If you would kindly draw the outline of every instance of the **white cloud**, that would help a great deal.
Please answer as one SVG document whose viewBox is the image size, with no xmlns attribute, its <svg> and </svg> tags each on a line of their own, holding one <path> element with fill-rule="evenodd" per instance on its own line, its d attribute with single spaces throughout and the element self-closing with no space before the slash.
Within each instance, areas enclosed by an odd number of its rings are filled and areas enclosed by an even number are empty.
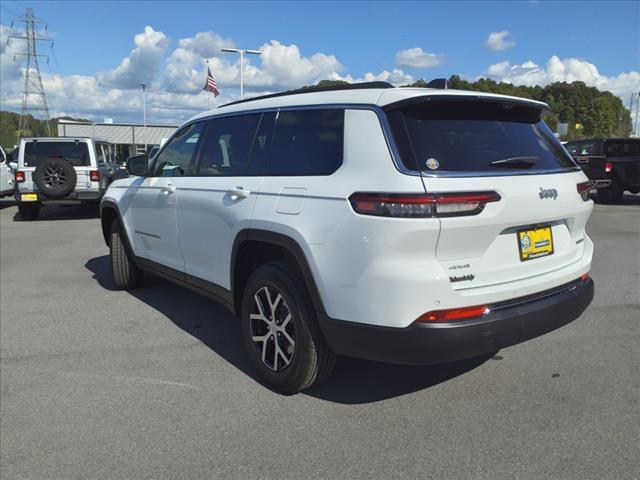
<svg viewBox="0 0 640 480">
<path fill-rule="evenodd" d="M 377 74 L 370 72 L 365 73 L 362 77 L 355 78 L 351 75 L 342 76 L 337 74 L 326 78 L 329 80 L 342 80 L 351 83 L 382 81 L 390 83 L 396 86 L 406 85 L 414 82 L 415 80 L 413 76 L 404 72 L 400 69 L 395 69 L 391 71 L 384 70 Z"/>
<path fill-rule="evenodd" d="M 547 62 L 544 68 L 530 60 L 520 64 L 511 65 L 508 61 L 501 62 L 491 65 L 483 76 L 502 82 L 506 82 L 518 85 L 532 86 L 537 85 L 543 86 L 555 82 L 566 82 L 583 81 L 586 85 L 611 92 L 621 98 L 624 104 L 628 104 L 631 93 L 640 90 L 640 72 L 636 71 L 625 72 L 613 77 L 609 77 L 601 74 L 595 65 L 582 59 L 574 58 L 561 59 L 554 55 Z"/>
<path fill-rule="evenodd" d="M 485 47 L 491 50 L 496 51 L 503 51 L 513 47 L 516 45 L 508 31 L 501 31 L 497 32 L 491 32 L 485 42 Z"/>
<path fill-rule="evenodd" d="M 143 32 L 134 36 L 134 42 L 136 46 L 131 52 L 129 56 L 123 59 L 119 66 L 108 72 L 102 72 L 97 75 L 99 82 L 105 85 L 122 88 L 137 88 L 139 83 L 145 83 L 150 84 L 158 70 L 163 58 L 164 54 L 170 43 L 168 37 L 162 32 L 156 31 L 150 26 L 146 26 Z"/>
<path fill-rule="evenodd" d="M 395 62 L 398 67 L 419 68 L 428 68 L 439 65 L 442 61 L 442 56 L 440 55 L 423 51 L 422 48 L 417 47 L 399 51 L 396 55 Z"/>
</svg>

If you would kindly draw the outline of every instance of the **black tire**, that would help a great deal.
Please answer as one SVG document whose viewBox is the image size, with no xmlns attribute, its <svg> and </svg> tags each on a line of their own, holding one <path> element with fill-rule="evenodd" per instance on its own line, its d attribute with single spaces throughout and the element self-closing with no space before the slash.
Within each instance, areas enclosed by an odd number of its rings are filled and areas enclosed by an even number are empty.
<svg viewBox="0 0 640 480">
<path fill-rule="evenodd" d="M 331 351 L 322 334 L 310 299 L 303 280 L 294 268 L 284 263 L 273 263 L 258 267 L 250 277 L 243 293 L 241 309 L 241 318 L 244 340 L 251 364 L 262 381 L 272 389 L 285 394 L 293 394 L 317 384 L 329 376 L 335 363 L 335 354 Z M 278 367 L 278 359 L 281 364 L 284 360 L 279 358 L 277 353 L 272 354 L 276 361 L 268 365 L 262 360 L 262 349 L 269 347 L 266 339 L 263 343 L 253 342 L 254 333 L 263 333 L 262 337 L 268 337 L 273 350 L 275 342 L 286 348 L 291 345 L 278 333 L 278 337 L 260 320 L 252 320 L 250 316 L 257 313 L 258 307 L 253 295 L 265 293 L 264 287 L 281 295 L 285 303 L 278 304 L 288 308 L 291 315 L 288 328 L 293 327 L 289 332 L 295 343 L 289 363 L 275 372 L 272 366 Z M 254 331 L 258 325 L 263 325 L 267 333 Z M 283 354 L 291 353 L 281 348 Z"/>
<path fill-rule="evenodd" d="M 616 179 L 613 179 L 611 185 L 608 187 L 597 190 L 597 199 L 599 203 L 605 203 L 609 204 L 618 203 L 622 200 L 624 190 Z"/>
<path fill-rule="evenodd" d="M 58 198 L 66 196 L 72 192 L 76 186 L 77 180 L 77 174 L 72 164 L 66 160 L 59 158 L 46 158 L 40 160 L 33 174 L 34 181 L 42 193 L 47 196 L 53 198 Z"/>
<path fill-rule="evenodd" d="M 124 235 L 121 229 L 120 222 L 116 220 L 111 224 L 110 237 L 110 253 L 113 281 L 117 290 L 127 290 L 136 288 L 142 285 L 143 277 L 143 272 L 134 262 L 125 243 Z"/>
<path fill-rule="evenodd" d="M 33 203 L 18 203 L 18 209 L 21 216 L 23 220 L 28 221 L 33 221 L 37 219 L 40 213 L 41 205 Z"/>
</svg>

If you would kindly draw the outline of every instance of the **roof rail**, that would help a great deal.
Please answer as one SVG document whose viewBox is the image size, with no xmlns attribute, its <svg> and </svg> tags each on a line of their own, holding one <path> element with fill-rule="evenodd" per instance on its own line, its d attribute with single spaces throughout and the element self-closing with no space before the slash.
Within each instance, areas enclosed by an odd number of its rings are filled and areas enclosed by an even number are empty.
<svg viewBox="0 0 640 480">
<path fill-rule="evenodd" d="M 371 82 L 366 82 L 340 85 L 321 87 L 312 86 L 273 94 L 264 95 L 236 101 L 230 102 L 220 106 L 219 108 L 232 105 L 259 100 L 291 95 L 306 93 L 312 93 L 328 91 L 348 90 L 357 89 L 368 89 L 391 88 L 395 88 L 392 84 L 382 81 L 375 81 Z"/>
</svg>

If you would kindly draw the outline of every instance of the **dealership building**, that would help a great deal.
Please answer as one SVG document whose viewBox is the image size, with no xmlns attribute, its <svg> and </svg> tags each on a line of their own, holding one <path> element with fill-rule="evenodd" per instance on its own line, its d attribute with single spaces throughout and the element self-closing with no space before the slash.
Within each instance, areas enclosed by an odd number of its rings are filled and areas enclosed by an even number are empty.
<svg viewBox="0 0 640 480">
<path fill-rule="evenodd" d="M 145 152 L 153 146 L 159 145 L 171 135 L 179 125 L 124 124 L 108 122 L 102 123 L 81 122 L 61 119 L 58 123 L 58 137 L 89 137 L 104 140 L 115 145 L 118 159 L 122 161 L 130 156 Z"/>
</svg>

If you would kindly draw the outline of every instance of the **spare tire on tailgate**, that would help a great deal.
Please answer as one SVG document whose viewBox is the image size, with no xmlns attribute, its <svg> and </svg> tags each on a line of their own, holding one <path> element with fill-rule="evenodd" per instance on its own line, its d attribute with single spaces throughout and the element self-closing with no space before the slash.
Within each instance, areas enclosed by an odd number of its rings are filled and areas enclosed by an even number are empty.
<svg viewBox="0 0 640 480">
<path fill-rule="evenodd" d="M 64 197 L 73 191 L 76 185 L 77 179 L 76 171 L 71 163 L 61 158 L 45 158 L 40 160 L 33 174 L 33 178 L 40 191 L 46 196 L 55 198 Z"/>
</svg>

